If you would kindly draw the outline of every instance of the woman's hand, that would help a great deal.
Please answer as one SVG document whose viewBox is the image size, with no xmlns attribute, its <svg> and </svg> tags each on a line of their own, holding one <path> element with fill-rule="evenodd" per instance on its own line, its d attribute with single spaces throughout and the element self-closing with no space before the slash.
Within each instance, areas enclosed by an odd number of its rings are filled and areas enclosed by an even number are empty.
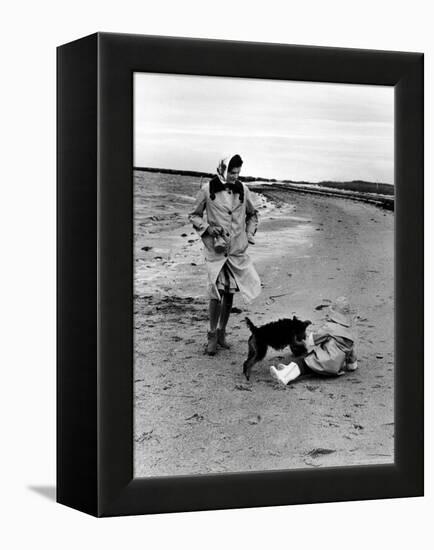
<svg viewBox="0 0 434 550">
<path fill-rule="evenodd" d="M 211 225 L 207 228 L 207 232 L 210 236 L 215 237 L 216 237 L 222 233 L 223 229 L 223 228 L 217 225 Z"/>
</svg>

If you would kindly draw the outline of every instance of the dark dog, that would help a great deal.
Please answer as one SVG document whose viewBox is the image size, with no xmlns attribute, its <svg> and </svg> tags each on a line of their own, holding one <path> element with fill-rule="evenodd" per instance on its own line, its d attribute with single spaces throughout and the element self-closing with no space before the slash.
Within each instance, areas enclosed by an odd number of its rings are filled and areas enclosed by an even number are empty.
<svg viewBox="0 0 434 550">
<path fill-rule="evenodd" d="M 243 373 L 248 381 L 249 379 L 251 370 L 254 364 L 265 358 L 269 345 L 277 351 L 289 346 L 294 356 L 299 356 L 307 351 L 303 342 L 306 337 L 306 329 L 311 323 L 311 321 L 302 321 L 294 316 L 293 319 L 282 319 L 257 327 L 246 317 L 247 324 L 252 333 L 248 341 L 248 357 L 243 366 Z"/>
</svg>

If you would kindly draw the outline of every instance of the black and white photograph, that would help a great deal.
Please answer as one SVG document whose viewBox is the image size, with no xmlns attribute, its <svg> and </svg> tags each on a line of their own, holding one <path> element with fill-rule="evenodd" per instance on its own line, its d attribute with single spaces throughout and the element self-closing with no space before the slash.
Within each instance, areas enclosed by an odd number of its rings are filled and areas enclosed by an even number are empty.
<svg viewBox="0 0 434 550">
<path fill-rule="evenodd" d="M 430 4 L 421 0 L 394 4 L 369 0 L 358 4 L 335 0 L 202 3 L 195 0 L 51 3 L 7 3 L 3 10 L 3 176 L 2 362 L 3 524 L 0 539 L 5 549 L 147 548 L 184 550 L 279 549 L 287 545 L 324 550 L 346 550 L 426 548 L 433 545 L 434 478 L 432 468 L 434 403 L 429 341 L 434 300 L 434 255 L 429 252 L 434 229 L 432 97 L 434 42 Z"/>
<path fill-rule="evenodd" d="M 134 477 L 174 476 L 387 464 L 394 463 L 394 303 L 394 90 L 392 86 L 341 84 L 135 72 L 133 77 L 134 163 Z"/>
</svg>

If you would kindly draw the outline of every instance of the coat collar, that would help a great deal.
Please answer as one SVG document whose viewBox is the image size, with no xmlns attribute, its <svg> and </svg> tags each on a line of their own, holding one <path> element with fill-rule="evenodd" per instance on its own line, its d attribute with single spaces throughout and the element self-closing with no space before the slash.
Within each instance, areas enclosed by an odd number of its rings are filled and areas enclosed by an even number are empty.
<svg viewBox="0 0 434 550">
<path fill-rule="evenodd" d="M 221 191 L 225 191 L 225 186 L 216 175 L 210 182 L 209 187 L 211 201 L 215 199 L 215 194 Z M 244 188 L 242 183 L 238 179 L 233 185 L 233 192 L 239 194 L 240 202 L 242 203 L 244 199 Z"/>
</svg>

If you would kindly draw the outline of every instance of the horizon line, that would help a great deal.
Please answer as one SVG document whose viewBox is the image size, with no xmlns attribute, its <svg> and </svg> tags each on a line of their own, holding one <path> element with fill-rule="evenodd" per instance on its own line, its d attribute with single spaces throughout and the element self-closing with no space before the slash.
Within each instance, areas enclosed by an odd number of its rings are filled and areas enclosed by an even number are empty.
<svg viewBox="0 0 434 550">
<path fill-rule="evenodd" d="M 346 180 L 338 180 L 326 179 L 318 181 L 296 180 L 277 178 L 266 178 L 258 176 L 250 176 L 244 175 L 239 177 L 240 180 L 255 181 L 278 182 L 300 184 L 310 184 L 333 183 L 351 183 L 358 182 L 377 185 L 388 185 L 394 187 L 394 183 L 390 183 L 381 181 L 373 181 L 360 179 Z M 181 174 L 205 177 L 214 177 L 217 173 L 204 172 L 196 170 L 192 170 L 168 168 L 151 167 L 133 166 L 133 170 L 144 171 Z"/>
</svg>

